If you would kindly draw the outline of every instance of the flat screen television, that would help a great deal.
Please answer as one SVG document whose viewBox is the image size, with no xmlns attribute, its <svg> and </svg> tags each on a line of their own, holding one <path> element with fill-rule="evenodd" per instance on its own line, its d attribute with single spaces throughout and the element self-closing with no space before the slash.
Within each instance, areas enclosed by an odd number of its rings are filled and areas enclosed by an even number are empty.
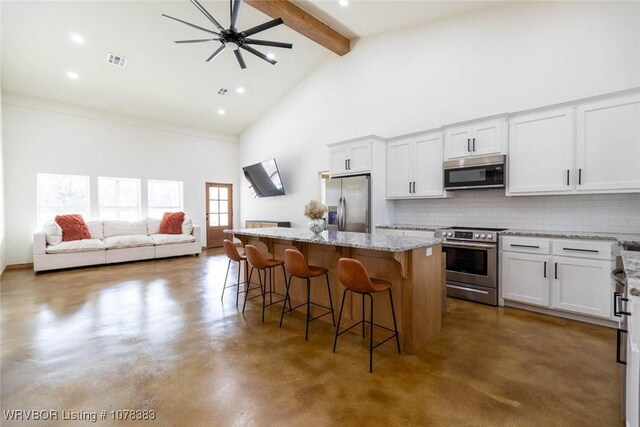
<svg viewBox="0 0 640 427">
<path fill-rule="evenodd" d="M 244 175 L 251 185 L 251 188 L 257 197 L 267 197 L 283 195 L 285 194 L 278 168 L 275 159 L 270 159 L 256 164 L 244 167 L 243 168 Z"/>
</svg>

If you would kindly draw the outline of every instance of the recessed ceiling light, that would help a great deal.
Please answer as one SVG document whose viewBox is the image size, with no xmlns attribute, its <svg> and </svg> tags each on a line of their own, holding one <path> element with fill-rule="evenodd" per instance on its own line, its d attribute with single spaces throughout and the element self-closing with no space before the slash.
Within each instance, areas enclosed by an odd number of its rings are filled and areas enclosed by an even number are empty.
<svg viewBox="0 0 640 427">
<path fill-rule="evenodd" d="M 71 79 L 75 80 L 79 78 L 79 76 L 76 72 L 72 71 L 68 71 L 70 72 L 67 72 L 67 76 L 70 80 Z"/>
<path fill-rule="evenodd" d="M 339 4 L 344 7 L 348 6 L 349 5 L 349 1 L 347 0 L 339 0 Z"/>
<path fill-rule="evenodd" d="M 272 60 L 275 59 L 275 54 L 271 53 L 268 53 L 267 55 L 267 59 L 268 58 Z"/>
<path fill-rule="evenodd" d="M 217 111 L 219 115 L 225 115 L 225 113 L 226 113 L 224 109 L 220 108 L 221 109 L 217 109 L 219 110 Z"/>
<path fill-rule="evenodd" d="M 244 87 L 237 87 L 236 92 L 237 90 L 237 93 L 241 94 L 245 92 L 245 91 Z"/>
<path fill-rule="evenodd" d="M 84 39 L 81 35 L 77 34 L 71 34 L 70 37 L 70 39 L 74 42 L 78 44 L 82 44 L 84 43 Z"/>
</svg>

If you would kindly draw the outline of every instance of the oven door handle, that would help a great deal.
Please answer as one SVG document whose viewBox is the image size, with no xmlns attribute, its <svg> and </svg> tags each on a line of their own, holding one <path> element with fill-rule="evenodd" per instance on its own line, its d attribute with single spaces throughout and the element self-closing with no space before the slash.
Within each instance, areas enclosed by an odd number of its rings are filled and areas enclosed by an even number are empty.
<svg viewBox="0 0 640 427">
<path fill-rule="evenodd" d="M 478 243 L 468 243 L 458 242 L 446 241 L 441 244 L 444 246 L 456 247 L 474 249 L 482 249 L 495 250 L 497 245 Z"/>
</svg>

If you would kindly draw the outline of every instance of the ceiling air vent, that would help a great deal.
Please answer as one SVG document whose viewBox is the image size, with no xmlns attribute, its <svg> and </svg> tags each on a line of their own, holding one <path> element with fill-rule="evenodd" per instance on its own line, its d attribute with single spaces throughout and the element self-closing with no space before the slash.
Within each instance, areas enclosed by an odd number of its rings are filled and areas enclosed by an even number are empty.
<svg viewBox="0 0 640 427">
<path fill-rule="evenodd" d="M 224 88 L 220 88 L 218 92 L 219 95 L 223 95 L 223 96 L 227 94 L 229 91 L 228 89 Z"/>
<path fill-rule="evenodd" d="M 123 56 L 111 53 L 108 53 L 108 55 L 107 62 L 113 65 L 119 66 L 121 67 L 125 67 L 127 63 L 127 58 Z"/>
</svg>

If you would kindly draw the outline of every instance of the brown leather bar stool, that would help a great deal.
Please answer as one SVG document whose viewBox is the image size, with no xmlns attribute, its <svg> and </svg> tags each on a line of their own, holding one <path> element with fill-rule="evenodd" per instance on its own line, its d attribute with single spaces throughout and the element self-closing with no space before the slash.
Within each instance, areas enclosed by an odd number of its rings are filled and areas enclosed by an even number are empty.
<svg viewBox="0 0 640 427">
<path fill-rule="evenodd" d="M 361 324 L 363 325 L 363 339 L 365 336 L 365 328 L 366 324 L 365 315 L 365 295 L 369 296 L 370 300 L 370 338 L 369 343 L 370 355 L 369 372 L 372 372 L 373 364 L 373 349 L 381 345 L 392 338 L 396 338 L 398 353 L 401 352 L 394 307 L 391 289 L 392 283 L 385 280 L 370 278 L 364 266 L 358 260 L 346 258 L 341 258 L 338 263 L 338 273 L 340 281 L 346 288 L 343 295 L 334 342 L 333 352 L 335 353 L 336 349 L 338 336 Z M 347 291 L 362 295 L 362 320 L 341 332 L 340 331 L 340 324 Z M 394 330 L 385 327 L 374 323 L 373 294 L 383 292 L 388 290 L 390 301 L 394 326 Z M 374 326 L 393 333 L 394 334 L 373 346 L 373 330 Z"/>
<path fill-rule="evenodd" d="M 280 322 L 280 327 L 282 327 L 284 314 L 306 305 L 306 323 L 305 340 L 308 340 L 309 322 L 330 314 L 334 328 L 335 326 L 334 311 L 332 302 L 330 286 L 328 274 L 328 270 L 324 267 L 310 266 L 307 264 L 302 253 L 294 249 L 286 249 L 284 255 L 285 268 L 290 274 L 288 282 L 286 282 L 286 294 L 285 298 L 289 301 L 289 310 L 286 310 L 286 305 L 283 306 Z M 330 306 L 330 308 L 310 301 L 311 293 L 311 278 L 325 276 Z M 289 294 L 292 277 L 302 278 L 306 280 L 307 290 L 307 295 L 306 302 L 295 307 L 291 307 Z M 318 316 L 311 318 L 311 305 L 330 310 Z"/>
<path fill-rule="evenodd" d="M 245 245 L 245 254 L 248 262 L 251 267 L 248 280 L 251 284 L 251 279 L 254 269 L 258 270 L 258 276 L 261 290 L 261 294 L 248 297 L 249 292 L 245 293 L 245 298 L 242 312 L 244 313 L 247 300 L 262 296 L 262 323 L 264 320 L 265 308 L 281 302 L 286 301 L 286 296 L 275 292 L 273 288 L 273 270 L 281 265 L 282 267 L 284 282 L 286 285 L 286 273 L 283 261 L 272 259 L 266 259 L 254 245 Z M 274 302 L 273 297 L 273 293 L 283 296 L 283 298 Z M 266 298 L 267 292 L 269 295 L 269 304 L 266 303 Z M 266 290 L 267 280 L 268 275 L 269 291 Z M 264 283 L 262 276 L 264 273 Z M 289 307 L 291 305 L 289 300 Z"/>
<path fill-rule="evenodd" d="M 236 306 L 237 308 L 240 293 L 244 293 L 248 291 L 249 286 L 247 281 L 240 282 L 241 266 L 243 262 L 245 265 L 245 271 L 247 267 L 246 263 L 247 261 L 245 256 L 239 253 L 236 246 L 231 240 L 225 239 L 223 242 L 224 251 L 229 260 L 222 293 L 221 300 L 223 299 L 225 289 L 236 287 Z M 236 284 L 227 285 L 227 282 L 230 266 L 232 262 L 238 262 L 238 275 Z M 240 291 L 240 285 L 244 285 L 247 285 L 243 291 Z M 257 287 L 253 288 L 257 290 Z"/>
</svg>

